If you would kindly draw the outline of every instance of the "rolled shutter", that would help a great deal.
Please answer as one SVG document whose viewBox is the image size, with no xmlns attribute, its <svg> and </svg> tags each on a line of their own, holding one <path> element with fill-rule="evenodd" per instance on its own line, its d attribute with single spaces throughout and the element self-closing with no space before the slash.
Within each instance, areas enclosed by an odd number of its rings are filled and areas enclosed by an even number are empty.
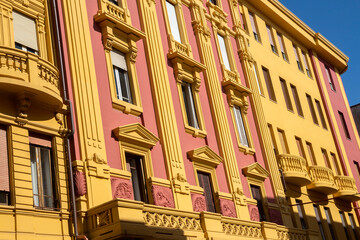
<svg viewBox="0 0 360 240">
<path fill-rule="evenodd" d="M 0 191 L 10 191 L 9 182 L 9 174 L 8 155 L 7 136 L 6 127 L 2 126 L 0 126 Z"/>
<path fill-rule="evenodd" d="M 40 134 L 34 133 L 30 133 L 29 136 L 29 140 L 30 144 L 32 144 L 41 146 L 51 148 L 52 146 L 51 141 L 51 137 L 42 135 Z"/>
<path fill-rule="evenodd" d="M 21 14 L 14 11 L 12 15 L 13 15 L 14 36 L 15 42 L 19 43 L 25 46 L 33 49 L 37 51 L 38 49 L 37 36 L 36 25 L 34 20 L 26 16 Z"/>
<path fill-rule="evenodd" d="M 114 50 L 110 52 L 112 53 L 111 54 L 112 64 L 117 67 L 126 71 L 127 71 L 127 67 L 125 54 L 122 53 L 118 51 Z"/>
</svg>

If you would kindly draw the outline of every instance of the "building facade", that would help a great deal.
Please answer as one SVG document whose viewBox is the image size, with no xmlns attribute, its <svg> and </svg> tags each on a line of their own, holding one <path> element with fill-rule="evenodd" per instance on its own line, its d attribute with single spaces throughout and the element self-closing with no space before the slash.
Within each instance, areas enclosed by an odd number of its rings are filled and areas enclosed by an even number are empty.
<svg viewBox="0 0 360 240">
<path fill-rule="evenodd" d="M 3 103 L 0 107 L 0 139 L 2 146 L 0 165 L 1 222 L 5 223 L 0 229 L 0 239 L 266 239 L 359 239 L 358 190 L 360 186 L 357 158 L 359 154 L 359 136 L 353 132 L 355 128 L 340 76 L 346 70 L 348 58 L 321 35 L 313 31 L 276 0 L 263 1 L 199 0 L 111 0 L 86 1 L 61 0 L 47 1 L 33 0 L 11 1 L 0 0 L 2 30 L 7 33 L 0 40 L 0 80 Z"/>
</svg>

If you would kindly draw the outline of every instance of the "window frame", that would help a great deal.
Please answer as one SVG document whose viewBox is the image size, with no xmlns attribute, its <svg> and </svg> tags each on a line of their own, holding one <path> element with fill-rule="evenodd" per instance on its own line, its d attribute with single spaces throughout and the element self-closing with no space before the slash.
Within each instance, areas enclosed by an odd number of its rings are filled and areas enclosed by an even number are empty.
<svg viewBox="0 0 360 240">
<path fill-rule="evenodd" d="M 326 218 L 328 225 L 328 226 L 332 239 L 336 239 L 336 233 L 333 225 L 333 221 L 331 213 L 329 208 L 328 207 L 324 207 L 324 210 Z"/>
<path fill-rule="evenodd" d="M 264 190 L 263 183 L 257 182 L 253 180 L 248 180 L 251 197 L 255 202 L 256 200 L 256 205 L 258 209 L 259 214 L 259 218 L 260 222 L 264 221 L 268 221 L 270 219 L 269 216 L 268 209 L 267 204 L 268 206 L 268 201 L 265 201 L 266 197 L 266 195 L 264 192 Z M 263 217 L 265 217 L 265 219 L 261 219 L 261 215 L 259 207 L 259 201 L 255 199 L 253 194 L 252 187 L 258 188 L 260 193 L 262 209 L 263 209 Z"/>
<path fill-rule="evenodd" d="M 303 69 L 302 61 L 299 54 L 299 49 L 297 45 L 293 44 L 293 47 L 295 58 L 297 65 L 298 69 L 302 72 L 304 72 L 304 67 Z"/>
<path fill-rule="evenodd" d="M 328 129 L 327 126 L 326 121 L 321 105 L 320 101 L 316 99 L 314 99 L 315 101 L 316 108 L 317 108 L 320 120 L 321 123 L 323 128 L 326 130 Z"/>
<path fill-rule="evenodd" d="M 268 24 L 266 24 L 266 27 L 268 35 L 271 48 L 272 52 L 277 55 L 278 55 L 278 50 L 276 42 L 274 36 L 273 32 L 273 28 Z"/>
<path fill-rule="evenodd" d="M 312 165 L 313 166 L 317 165 L 317 163 L 313 148 L 312 143 L 311 143 L 307 141 L 306 142 L 306 146 L 307 152 L 309 155 L 309 160 L 311 161 Z"/>
<path fill-rule="evenodd" d="M 248 11 L 249 19 L 250 19 L 250 23 L 252 30 L 253 36 L 256 41 L 260 43 L 262 42 L 261 39 L 259 32 L 257 23 L 256 18 L 256 14 L 254 12 L 250 11 Z"/>
<path fill-rule="evenodd" d="M 329 66 L 325 65 L 325 70 L 328 80 L 329 86 L 330 84 L 330 89 L 335 92 L 336 92 L 336 88 L 334 82 L 331 72 L 331 70 Z"/>
<path fill-rule="evenodd" d="M 293 97 L 298 114 L 300 117 L 304 118 L 304 114 L 302 109 L 301 102 L 299 98 L 299 94 L 298 94 L 296 86 L 295 86 L 291 84 L 290 85 L 290 86 Z"/>
<path fill-rule="evenodd" d="M 312 117 L 313 123 L 319 126 L 319 122 L 315 111 L 314 105 L 312 99 L 312 97 L 308 94 L 306 92 L 306 97 L 308 104 L 310 112 Z"/>
<path fill-rule="evenodd" d="M 279 43 L 281 54 L 284 61 L 289 62 L 288 57 L 287 51 L 286 50 L 284 41 L 283 34 L 282 34 L 278 32 L 277 33 L 277 39 Z M 282 48 L 284 49 L 281 49 Z"/>
<path fill-rule="evenodd" d="M 263 75 L 264 79 L 268 94 L 270 100 L 276 103 L 277 103 L 276 95 L 274 89 L 270 74 L 269 70 L 263 66 L 262 67 Z M 267 77 L 265 76 L 265 72 L 267 72 Z M 267 79 L 268 76 L 268 81 Z M 270 93 L 271 91 L 271 95 Z"/>
<path fill-rule="evenodd" d="M 0 206 L 3 205 L 12 205 L 12 197 L 13 191 L 10 191 L 14 188 L 12 187 L 11 174 L 12 170 L 11 172 L 12 165 L 10 161 L 11 160 L 9 152 L 9 130 L 7 126 L 5 125 L 0 124 L 0 129 L 4 134 L 3 138 L 4 137 L 3 141 L 5 142 L 5 146 L 1 145 L 1 148 L 5 148 L 3 149 L 5 150 L 0 152 L 5 154 L 3 155 L 5 156 L 1 156 L 7 159 L 1 160 L 0 161 L 0 162 L 4 160 L 6 169 L 2 169 L 4 170 L 0 173 L 4 173 L 6 174 L 5 178 L 7 178 L 7 183 L 3 190 L 0 191 L 0 194 L 4 196 L 5 202 L 0 202 Z M 2 180 L 4 178 L 3 174 L 2 176 Z M 5 166 L 1 164 L 3 168 Z"/>
<path fill-rule="evenodd" d="M 304 209 L 302 200 L 296 199 L 295 201 L 296 203 L 297 213 L 299 217 L 301 228 L 304 230 L 309 229 L 309 227 L 306 216 L 305 211 Z M 301 212 L 301 216 L 300 214 Z"/>
<path fill-rule="evenodd" d="M 292 103 L 288 89 L 287 84 L 285 79 L 284 81 L 284 79 L 280 77 L 280 81 L 281 87 L 285 101 L 286 105 L 288 111 L 294 112 L 293 106 Z"/>
<path fill-rule="evenodd" d="M 308 54 L 303 50 L 301 50 L 301 54 L 303 59 L 304 64 L 306 73 L 309 78 L 312 78 L 311 68 L 308 60 Z"/>
<path fill-rule="evenodd" d="M 313 204 L 315 215 L 318 225 L 322 239 L 322 240 L 326 240 L 325 232 L 324 227 L 322 221 L 322 217 L 319 205 Z"/>
<path fill-rule="evenodd" d="M 345 135 L 348 140 L 351 140 L 351 138 L 349 130 L 347 126 L 344 114 L 340 111 L 338 111 L 338 113 L 340 120 L 341 123 L 343 128 L 343 131 Z"/>
</svg>

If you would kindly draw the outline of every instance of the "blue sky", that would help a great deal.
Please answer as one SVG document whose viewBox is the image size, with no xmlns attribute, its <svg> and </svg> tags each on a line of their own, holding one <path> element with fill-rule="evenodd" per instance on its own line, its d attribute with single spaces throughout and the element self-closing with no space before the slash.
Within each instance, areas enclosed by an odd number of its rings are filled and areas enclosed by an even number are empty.
<svg viewBox="0 0 360 240">
<path fill-rule="evenodd" d="M 280 2 L 316 32 L 320 32 L 325 37 L 344 53 L 349 57 L 348 69 L 345 73 L 341 75 L 350 106 L 360 103 L 360 20 L 360 0 L 346 0 L 342 1 L 328 0 L 303 0 L 299 1 L 295 0 L 280 0 Z"/>
</svg>

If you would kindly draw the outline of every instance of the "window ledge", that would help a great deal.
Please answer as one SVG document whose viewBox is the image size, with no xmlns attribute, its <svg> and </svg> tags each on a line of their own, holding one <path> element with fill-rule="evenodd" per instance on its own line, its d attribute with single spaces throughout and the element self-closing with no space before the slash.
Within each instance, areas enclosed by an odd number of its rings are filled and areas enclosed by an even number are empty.
<svg viewBox="0 0 360 240">
<path fill-rule="evenodd" d="M 240 151 L 247 155 L 254 155 L 255 153 L 255 149 L 253 148 L 240 145 L 238 146 Z"/>
<path fill-rule="evenodd" d="M 126 114 L 131 114 L 136 116 L 140 116 L 141 115 L 143 111 L 142 107 L 134 105 L 134 104 L 129 103 L 122 101 L 118 99 L 113 99 L 113 100 L 112 104 L 113 108 L 117 109 L 125 113 Z"/>
<path fill-rule="evenodd" d="M 207 134 L 208 133 L 204 130 L 199 129 L 192 127 L 188 125 L 185 125 L 185 131 L 190 134 L 194 137 L 205 138 Z"/>
</svg>

